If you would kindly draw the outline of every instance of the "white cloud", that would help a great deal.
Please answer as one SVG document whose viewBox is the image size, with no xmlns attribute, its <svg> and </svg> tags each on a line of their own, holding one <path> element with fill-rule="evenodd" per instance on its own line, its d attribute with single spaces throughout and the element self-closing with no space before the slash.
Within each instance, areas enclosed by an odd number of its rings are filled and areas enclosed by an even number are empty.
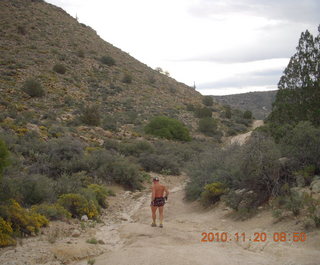
<svg viewBox="0 0 320 265">
<path fill-rule="evenodd" d="M 259 86 L 245 85 L 245 78 L 239 78 L 257 71 L 265 71 L 272 69 L 284 69 L 290 57 L 294 52 L 301 32 L 308 28 L 313 32 L 317 28 L 316 21 L 320 12 L 320 4 L 318 0 L 263 0 L 259 1 L 249 0 L 138 0 L 134 1 L 126 0 L 93 0 L 89 1 L 81 0 L 47 0 L 63 8 L 73 16 L 78 15 L 79 21 L 88 25 L 95 29 L 102 38 L 125 51 L 144 63 L 154 68 L 158 66 L 169 71 L 172 77 L 189 85 L 196 81 L 202 94 L 207 93 L 209 89 L 201 89 L 202 84 L 216 83 L 220 80 L 228 79 L 233 80 L 232 87 L 225 87 L 225 93 L 247 89 L 267 89 L 271 86 L 276 86 L 277 82 L 261 84 Z"/>
</svg>

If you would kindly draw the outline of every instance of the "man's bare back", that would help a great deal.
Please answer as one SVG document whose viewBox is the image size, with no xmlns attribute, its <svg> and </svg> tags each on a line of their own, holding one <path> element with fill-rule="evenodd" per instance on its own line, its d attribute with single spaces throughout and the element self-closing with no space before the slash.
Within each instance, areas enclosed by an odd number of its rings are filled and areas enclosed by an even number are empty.
<svg viewBox="0 0 320 265">
<path fill-rule="evenodd" d="M 156 210 L 159 209 L 160 221 L 160 227 L 163 227 L 163 209 L 165 204 L 165 200 L 167 200 L 169 192 L 168 191 L 167 187 L 159 183 L 159 178 L 154 176 L 153 181 L 152 189 L 151 202 L 152 217 L 153 221 L 152 226 L 156 226 Z"/>
</svg>

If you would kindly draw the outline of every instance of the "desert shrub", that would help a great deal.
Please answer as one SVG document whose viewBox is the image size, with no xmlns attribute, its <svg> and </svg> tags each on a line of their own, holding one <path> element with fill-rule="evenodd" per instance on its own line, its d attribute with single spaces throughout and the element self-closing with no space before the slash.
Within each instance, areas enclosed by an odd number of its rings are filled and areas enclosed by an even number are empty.
<svg viewBox="0 0 320 265">
<path fill-rule="evenodd" d="M 70 193 L 75 193 L 79 192 L 82 187 L 83 187 L 82 182 L 81 175 L 77 174 L 67 175 L 68 174 L 64 174 L 56 180 L 54 184 L 54 190 L 55 194 L 60 195 Z"/>
<path fill-rule="evenodd" d="M 34 79 L 29 79 L 25 81 L 21 89 L 21 90 L 29 95 L 29 96 L 34 97 L 41 97 L 45 95 L 45 92 L 42 87 L 40 83 Z"/>
<path fill-rule="evenodd" d="M 125 155 L 128 156 L 130 155 L 138 157 L 141 153 L 151 153 L 155 150 L 154 149 L 153 145 L 146 141 L 140 140 L 138 140 L 131 143 L 124 143 L 120 144 L 120 152 Z"/>
<path fill-rule="evenodd" d="M 4 169 L 9 163 L 9 159 L 8 161 L 9 155 L 9 153 L 6 146 L 4 142 L 0 139 L 0 184 L 1 182 L 1 177 Z"/>
<path fill-rule="evenodd" d="M 123 84 L 124 83 L 128 83 L 126 84 L 132 83 L 132 77 L 129 73 L 125 73 L 122 79 Z"/>
<path fill-rule="evenodd" d="M 212 117 L 212 110 L 210 108 L 204 107 L 202 108 L 197 108 L 195 111 L 195 116 L 198 118 Z"/>
<path fill-rule="evenodd" d="M 77 56 L 81 58 L 84 58 L 85 56 L 85 54 L 83 50 L 78 50 L 77 52 Z"/>
<path fill-rule="evenodd" d="M 22 35 L 26 35 L 27 32 L 25 26 L 20 25 L 18 26 L 17 27 L 17 32 Z"/>
<path fill-rule="evenodd" d="M 34 212 L 44 216 L 49 220 L 63 220 L 67 219 L 71 217 L 71 215 L 65 208 L 58 204 L 51 204 L 43 203 L 45 204 L 36 205 L 32 206 L 31 210 Z"/>
<path fill-rule="evenodd" d="M 217 122 L 214 118 L 208 117 L 206 117 L 199 120 L 199 131 L 203 133 L 208 136 L 212 136 L 216 134 L 217 130 Z"/>
<path fill-rule="evenodd" d="M 243 114 L 243 118 L 246 119 L 252 119 L 252 112 L 248 110 L 246 110 Z"/>
<path fill-rule="evenodd" d="M 200 201 L 203 206 L 209 206 L 215 203 L 220 200 L 221 195 L 223 195 L 226 191 L 225 186 L 223 183 L 219 182 L 213 182 L 215 183 L 211 183 L 204 186 L 204 190 L 201 194 Z"/>
<path fill-rule="evenodd" d="M 94 238 L 90 238 L 92 239 L 88 239 L 86 242 L 90 244 L 98 244 L 98 240 Z"/>
<path fill-rule="evenodd" d="M 93 201 L 88 201 L 83 195 L 79 194 L 69 193 L 71 194 L 67 194 L 61 195 L 59 199 L 58 198 L 58 203 L 68 211 L 70 212 L 72 217 L 78 217 L 78 218 L 84 215 L 87 215 L 89 219 L 96 218 L 99 214 L 98 210 L 95 205 Z"/>
<path fill-rule="evenodd" d="M 55 71 L 57 73 L 61 74 L 65 74 L 67 70 L 67 68 L 62 64 L 57 64 L 53 66 L 53 71 Z"/>
<path fill-rule="evenodd" d="M 120 149 L 120 143 L 118 141 L 111 139 L 106 139 L 104 142 L 103 147 L 107 150 L 119 151 Z"/>
<path fill-rule="evenodd" d="M 85 124 L 91 126 L 99 126 L 101 121 L 100 112 L 98 107 L 94 105 L 90 106 L 88 106 L 82 109 L 81 112 L 80 120 Z"/>
<path fill-rule="evenodd" d="M 280 174 L 280 164 L 279 159 L 281 155 L 279 148 L 274 142 L 272 138 L 260 133 L 253 133 L 247 144 L 243 146 L 242 152 L 242 156 L 239 162 L 240 166 L 238 176 L 240 181 L 235 188 L 246 188 L 255 192 L 260 195 L 258 199 L 261 203 L 266 200 L 271 195 L 276 195 L 281 187 Z"/>
<path fill-rule="evenodd" d="M 112 66 L 116 64 L 115 60 L 110 56 L 102 56 L 100 59 L 100 61 L 104 64 L 108 66 Z"/>
<path fill-rule="evenodd" d="M 0 218 L 0 247 L 4 247 L 14 245 L 16 245 L 16 241 L 15 240 L 12 236 L 13 236 L 13 230 L 11 226 L 10 222 L 5 221 L 1 216 Z"/>
<path fill-rule="evenodd" d="M 192 104 L 187 104 L 186 107 L 187 111 L 195 111 L 196 107 Z"/>
<path fill-rule="evenodd" d="M 39 173 L 56 179 L 65 174 L 71 174 L 75 172 L 81 171 L 83 166 L 82 164 L 83 150 L 83 144 L 79 141 L 73 138 L 69 137 L 62 137 L 64 138 L 51 139 L 43 145 L 37 158 L 37 163 L 31 164 L 33 165 L 29 168 L 30 173 Z"/>
<path fill-rule="evenodd" d="M 213 98 L 210 96 L 204 96 L 202 100 L 203 104 L 207 106 L 212 106 L 213 104 Z"/>
<path fill-rule="evenodd" d="M 229 126 L 227 133 L 230 137 L 230 135 L 235 135 L 241 133 L 243 133 L 247 131 L 247 127 L 245 125 L 236 123 L 231 123 Z"/>
<path fill-rule="evenodd" d="M 100 167 L 96 171 L 96 175 L 101 179 L 109 183 L 117 183 L 127 188 L 132 189 L 141 189 L 141 180 L 140 176 L 139 167 L 135 164 L 131 162 L 124 158 L 122 158 L 111 156 L 101 163 Z"/>
<path fill-rule="evenodd" d="M 194 200 L 198 199 L 203 191 L 203 188 L 201 184 L 197 182 L 188 182 L 188 183 L 185 190 L 186 192 L 185 197 L 186 195 L 186 199 L 190 201 L 194 201 Z"/>
<path fill-rule="evenodd" d="M 179 121 L 175 119 L 170 118 L 163 116 L 160 116 L 153 118 L 145 128 L 145 131 L 147 134 L 151 134 L 159 137 L 164 138 L 171 140 L 190 141 L 191 139 L 188 129 Z"/>
<path fill-rule="evenodd" d="M 86 188 L 89 190 L 93 192 L 98 203 L 101 207 L 106 208 L 108 207 L 108 203 L 107 203 L 106 199 L 109 194 L 109 192 L 107 188 L 101 185 L 95 184 L 91 184 Z"/>
<path fill-rule="evenodd" d="M 314 165 L 310 165 L 312 166 L 306 166 L 299 170 L 293 172 L 294 177 L 295 175 L 296 181 L 297 186 L 302 187 L 308 185 L 310 185 L 313 177 L 315 173 L 315 169 L 316 169 Z"/>
<path fill-rule="evenodd" d="M 111 116 L 110 115 L 106 115 L 102 117 L 101 127 L 106 130 L 117 131 L 117 120 Z"/>
<path fill-rule="evenodd" d="M 0 215 L 6 222 L 11 222 L 11 226 L 13 230 L 16 235 L 30 235 L 36 233 L 38 233 L 40 228 L 48 224 L 48 220 L 43 216 L 37 213 L 30 212 L 23 208 L 14 200 L 9 200 L 0 206 Z"/>
<path fill-rule="evenodd" d="M 139 162 L 143 168 L 147 171 L 151 171 L 155 172 L 168 174 L 179 175 L 180 173 L 179 165 L 176 163 L 174 159 L 172 159 L 166 155 L 162 155 L 154 154 L 146 153 L 148 154 L 142 154 L 139 159 Z"/>
<path fill-rule="evenodd" d="M 55 197 L 53 190 L 53 181 L 47 177 L 46 176 L 38 175 L 29 175 L 20 179 L 17 184 L 19 185 L 19 190 L 22 197 L 21 200 L 22 201 L 24 205 L 28 206 L 41 203 L 47 201 L 53 201 Z"/>
<path fill-rule="evenodd" d="M 224 106 L 225 111 L 224 109 L 224 115 L 227 119 L 231 119 L 232 115 L 231 108 L 229 105 L 225 105 L 227 106 Z"/>
<path fill-rule="evenodd" d="M 320 166 L 320 128 L 316 128 L 309 122 L 299 122 L 293 129 L 286 133 L 286 135 L 282 138 L 281 143 L 282 148 L 284 155 L 290 158 L 294 159 L 297 165 L 302 167 L 307 166 L 315 166 L 316 170 L 319 170 Z"/>
</svg>

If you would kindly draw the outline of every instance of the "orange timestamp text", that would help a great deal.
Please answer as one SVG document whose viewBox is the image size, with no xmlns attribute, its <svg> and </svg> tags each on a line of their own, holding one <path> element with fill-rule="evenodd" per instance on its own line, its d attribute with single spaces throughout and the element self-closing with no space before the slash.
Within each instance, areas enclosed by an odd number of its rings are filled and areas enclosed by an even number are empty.
<svg viewBox="0 0 320 265">
<path fill-rule="evenodd" d="M 223 232 L 203 232 L 202 235 L 201 242 L 228 242 L 233 241 L 238 242 L 242 241 L 243 242 L 249 241 L 254 242 L 265 242 L 269 241 L 278 242 L 305 242 L 307 239 L 307 234 L 303 232 L 294 232 L 290 233 L 286 232 L 275 232 L 271 233 L 261 232 L 255 232 L 251 234 L 244 232 L 237 232 L 233 233 Z"/>
</svg>

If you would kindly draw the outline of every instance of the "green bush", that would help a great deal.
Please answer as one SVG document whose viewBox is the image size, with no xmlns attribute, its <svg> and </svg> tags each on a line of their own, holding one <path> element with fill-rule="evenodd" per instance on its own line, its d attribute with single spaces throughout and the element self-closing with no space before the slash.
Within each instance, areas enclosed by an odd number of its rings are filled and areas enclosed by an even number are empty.
<svg viewBox="0 0 320 265">
<path fill-rule="evenodd" d="M 202 108 L 197 108 L 195 111 L 195 116 L 198 118 L 212 117 L 212 110 L 209 108 L 206 107 Z"/>
<path fill-rule="evenodd" d="M 34 79 L 29 79 L 25 81 L 21 89 L 21 90 L 29 95 L 29 96 L 34 97 L 41 97 L 45 95 L 45 92 L 42 87 L 40 83 Z"/>
<path fill-rule="evenodd" d="M 101 185 L 95 184 L 90 184 L 87 188 L 95 194 L 95 197 L 98 203 L 101 207 L 106 208 L 108 207 L 108 203 L 107 203 L 106 199 L 109 194 L 109 192 L 107 188 Z"/>
<path fill-rule="evenodd" d="M 81 122 L 82 122 L 87 125 L 92 126 L 99 126 L 101 121 L 100 112 L 98 107 L 94 105 L 90 106 L 88 106 L 82 109 L 82 113 L 80 117 Z"/>
<path fill-rule="evenodd" d="M 213 100 L 212 96 L 204 96 L 202 100 L 203 104 L 207 106 L 212 106 L 213 104 Z"/>
<path fill-rule="evenodd" d="M 114 66 L 116 63 L 114 59 L 110 56 L 102 56 L 100 60 L 102 63 L 108 66 Z"/>
<path fill-rule="evenodd" d="M 43 203 L 45 204 L 36 205 L 32 206 L 31 210 L 34 212 L 44 216 L 49 220 L 63 220 L 71 218 L 71 215 L 65 208 L 58 204 L 51 204 Z"/>
<path fill-rule="evenodd" d="M 82 183 L 81 175 L 79 174 L 71 174 L 73 175 L 62 174 L 62 176 L 58 178 L 57 179 L 54 184 L 54 191 L 58 196 L 63 194 L 72 193 L 77 193 L 83 188 Z"/>
<path fill-rule="evenodd" d="M 125 159 L 121 158 L 116 158 L 118 159 L 113 158 L 113 160 L 108 160 L 98 168 L 96 173 L 98 177 L 110 183 L 117 183 L 126 187 L 133 190 L 141 188 L 141 181 L 139 167 L 135 164 L 132 163 Z"/>
<path fill-rule="evenodd" d="M 216 134 L 217 130 L 217 122 L 214 118 L 208 117 L 207 117 L 199 120 L 199 131 L 203 133 L 208 136 L 212 136 Z"/>
<path fill-rule="evenodd" d="M 147 134 L 151 134 L 159 137 L 164 138 L 171 140 L 190 141 L 191 139 L 188 129 L 179 121 L 175 119 L 170 118 L 163 116 L 160 116 L 153 118 L 145 128 L 145 131 Z"/>
<path fill-rule="evenodd" d="M 125 155 L 128 156 L 130 156 L 129 155 L 138 157 L 143 153 L 150 153 L 154 152 L 154 146 L 148 142 L 143 140 L 138 140 L 131 143 L 124 143 L 120 144 L 120 152 Z"/>
<path fill-rule="evenodd" d="M 84 215 L 87 215 L 89 219 L 96 218 L 99 214 L 98 210 L 96 207 L 93 201 L 89 201 L 83 196 L 84 195 L 71 193 L 72 194 L 67 194 L 61 195 L 59 199 L 58 200 L 58 204 L 65 208 L 66 210 L 70 212 L 72 217 L 76 217 L 80 218 Z"/>
<path fill-rule="evenodd" d="M 55 71 L 57 73 L 61 74 L 65 74 L 67 70 L 67 69 L 64 65 L 60 64 L 57 64 L 53 66 L 53 71 Z"/>
<path fill-rule="evenodd" d="M 53 181 L 47 177 L 46 176 L 38 175 L 29 175 L 25 177 L 24 177 L 19 181 L 17 181 L 21 183 L 17 183 L 19 186 L 19 190 L 22 197 L 21 200 L 22 201 L 24 205 L 28 206 L 41 203 L 46 201 L 50 201 L 54 200 L 55 196 L 53 190 Z"/>
<path fill-rule="evenodd" d="M 201 194 L 200 201 L 202 205 L 206 207 L 211 205 L 215 203 L 220 200 L 221 195 L 223 195 L 226 191 L 225 186 L 223 183 L 219 182 L 215 182 L 213 183 L 212 183 L 205 185 L 204 190 Z"/>
<path fill-rule="evenodd" d="M 252 119 L 252 112 L 248 110 L 246 110 L 243 114 L 243 118 L 246 119 Z"/>
<path fill-rule="evenodd" d="M 70 175 L 73 173 L 83 170 L 84 165 L 82 160 L 83 154 L 83 143 L 71 137 L 65 137 L 61 138 L 55 138 L 51 139 L 46 143 L 42 147 L 39 151 L 37 158 L 38 161 L 30 166 L 30 173 L 38 173 L 44 175 L 57 179 L 64 174 Z"/>
</svg>

